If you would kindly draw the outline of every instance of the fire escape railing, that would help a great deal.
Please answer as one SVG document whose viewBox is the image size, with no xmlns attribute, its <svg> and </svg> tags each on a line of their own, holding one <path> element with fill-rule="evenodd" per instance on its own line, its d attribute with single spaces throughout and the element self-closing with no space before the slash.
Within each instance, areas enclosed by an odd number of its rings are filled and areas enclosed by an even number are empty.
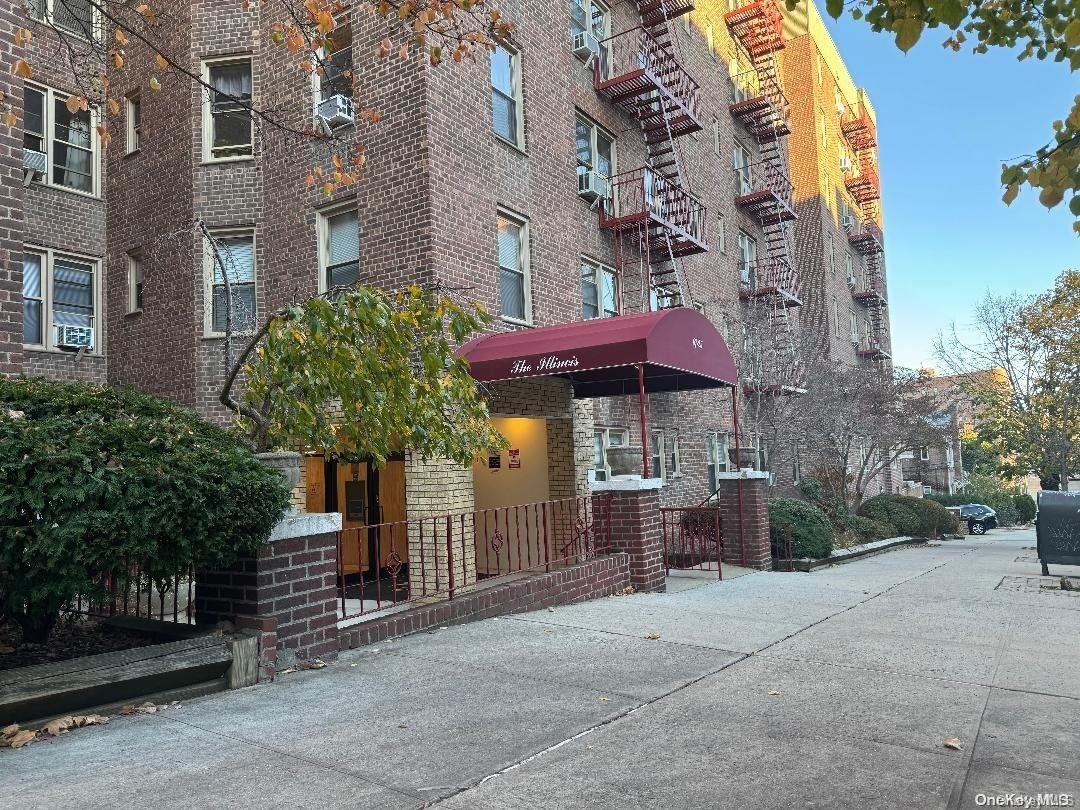
<svg viewBox="0 0 1080 810">
<path fill-rule="evenodd" d="M 678 252 L 682 255 L 706 251 L 706 210 L 699 200 L 687 191 L 677 182 L 655 171 L 643 167 L 620 173 L 611 178 L 613 198 L 600 208 L 600 224 L 602 228 L 612 230 L 625 230 L 644 222 L 650 226 L 669 229 L 682 247 Z M 690 249 L 695 245 L 700 246 L 699 250 Z"/>
<path fill-rule="evenodd" d="M 735 203 L 756 216 L 763 222 L 795 218 L 793 204 L 793 185 L 785 171 L 770 161 L 759 161 L 734 168 L 735 182 Z"/>
<path fill-rule="evenodd" d="M 780 297 L 784 306 L 799 306 L 798 273 L 785 259 L 761 259 L 740 266 L 740 297 L 745 299 L 763 295 L 775 295 Z"/>
<path fill-rule="evenodd" d="M 759 140 L 790 134 L 789 111 L 789 103 L 775 76 L 768 74 L 761 74 L 756 68 L 732 76 L 733 90 L 733 97 L 729 107 L 730 114 L 743 123 L 747 130 Z"/>
<path fill-rule="evenodd" d="M 883 248 L 883 233 L 874 220 L 867 219 L 860 222 L 847 229 L 849 242 L 861 255 L 870 255 L 881 252 Z"/>
</svg>

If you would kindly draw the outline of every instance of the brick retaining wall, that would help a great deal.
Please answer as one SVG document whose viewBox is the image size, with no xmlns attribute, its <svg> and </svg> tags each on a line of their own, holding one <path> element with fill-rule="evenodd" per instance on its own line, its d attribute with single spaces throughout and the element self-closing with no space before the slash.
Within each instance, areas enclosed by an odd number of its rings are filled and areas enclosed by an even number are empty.
<svg viewBox="0 0 1080 810">
<path fill-rule="evenodd" d="M 450 600 L 428 605 L 420 605 L 379 618 L 372 619 L 339 629 L 340 649 L 351 649 L 430 628 L 564 604 L 579 602 L 623 592 L 630 586 L 629 559 L 626 554 L 616 553 L 564 568 L 465 594 Z"/>
</svg>

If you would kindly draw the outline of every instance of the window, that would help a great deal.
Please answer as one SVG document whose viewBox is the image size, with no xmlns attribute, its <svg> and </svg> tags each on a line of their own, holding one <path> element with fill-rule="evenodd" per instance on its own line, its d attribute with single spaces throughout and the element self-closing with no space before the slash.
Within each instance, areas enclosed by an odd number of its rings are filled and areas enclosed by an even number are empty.
<svg viewBox="0 0 1080 810">
<path fill-rule="evenodd" d="M 625 447 L 628 442 L 628 434 L 626 430 L 621 428 L 596 428 L 594 435 L 594 462 L 595 480 L 601 481 L 608 480 L 611 475 L 611 469 L 607 459 L 607 450 L 613 447 Z"/>
<path fill-rule="evenodd" d="M 582 257 L 580 271 L 583 302 L 583 316 L 586 320 L 601 317 L 611 317 L 619 314 L 618 287 L 618 278 L 615 270 L 591 259 Z"/>
<path fill-rule="evenodd" d="M 854 259 L 850 253 L 845 253 L 845 264 L 847 281 L 850 287 L 854 288 L 856 284 L 856 276 Z"/>
<path fill-rule="evenodd" d="M 678 436 L 673 436 L 669 444 L 668 451 L 668 467 L 673 477 L 677 477 L 681 475 L 680 445 Z"/>
<path fill-rule="evenodd" d="M 749 438 L 749 446 L 754 452 L 753 470 L 760 471 L 766 472 L 769 471 L 769 454 L 767 446 L 761 434 L 752 434 Z"/>
<path fill-rule="evenodd" d="M 610 46 L 606 40 L 611 36 L 611 12 L 607 5 L 599 0 L 571 0 L 571 38 L 573 42 L 581 34 L 590 33 L 596 39 L 600 52 L 598 57 L 602 73 L 606 71 L 609 62 L 608 53 Z"/>
<path fill-rule="evenodd" d="M 610 195 L 610 178 L 615 174 L 615 141 L 613 136 L 590 120 L 578 115 L 575 120 L 575 138 L 577 170 L 579 176 L 591 171 L 604 181 Z"/>
<path fill-rule="evenodd" d="M 127 310 L 129 314 L 142 312 L 143 307 L 143 270 L 142 265 L 143 255 L 140 248 L 127 253 L 127 266 L 128 288 Z"/>
<path fill-rule="evenodd" d="M 864 343 L 865 346 L 869 347 L 873 345 L 872 336 L 872 328 L 870 319 L 865 320 L 863 325 Z"/>
<path fill-rule="evenodd" d="M 744 231 L 740 230 L 738 239 L 740 278 L 742 285 L 748 287 L 752 284 L 757 262 L 757 245 L 756 240 Z"/>
<path fill-rule="evenodd" d="M 497 215 L 498 241 L 499 278 L 501 314 L 504 319 L 525 323 L 531 321 L 531 292 L 529 286 L 529 273 L 527 221 L 501 210 Z"/>
<path fill-rule="evenodd" d="M 522 147 L 520 55 L 500 45 L 491 55 L 490 71 L 491 75 L 494 132 L 502 139 L 515 146 Z"/>
<path fill-rule="evenodd" d="M 726 226 L 725 219 L 723 214 L 719 214 L 717 221 L 717 233 L 715 241 L 715 245 L 719 253 L 722 255 L 726 254 Z"/>
<path fill-rule="evenodd" d="M 949 467 L 953 467 L 954 459 L 953 450 L 951 446 L 947 446 L 945 452 L 946 465 Z"/>
<path fill-rule="evenodd" d="M 205 93 L 203 122 L 204 160 L 213 161 L 240 159 L 253 155 L 253 122 L 250 111 L 252 100 L 252 68 L 250 59 L 204 62 L 204 80 L 214 89 Z"/>
<path fill-rule="evenodd" d="M 823 148 L 827 148 L 828 144 L 828 134 L 827 121 L 825 113 L 823 110 L 819 110 L 819 116 L 821 139 L 821 144 Z"/>
<path fill-rule="evenodd" d="M 825 262 L 826 268 L 831 274 L 835 273 L 834 248 L 832 233 L 827 230 L 824 235 L 824 242 Z"/>
<path fill-rule="evenodd" d="M 816 74 L 817 82 L 819 85 L 823 83 L 823 67 L 822 58 L 819 54 L 815 55 L 816 67 Z"/>
<path fill-rule="evenodd" d="M 657 431 L 651 434 L 650 441 L 650 477 L 666 479 L 666 473 L 664 468 L 665 446 L 665 441 L 663 431 Z"/>
<path fill-rule="evenodd" d="M 98 283 L 97 263 L 45 249 L 30 249 L 25 252 L 23 262 L 23 293 L 24 341 L 25 345 L 72 350 L 77 348 L 96 349 Z"/>
<path fill-rule="evenodd" d="M 326 290 L 354 285 L 359 279 L 359 259 L 360 247 L 358 225 L 358 214 L 353 202 L 348 208 L 318 213 L 319 258 L 321 271 L 319 281 L 321 290 Z"/>
<path fill-rule="evenodd" d="M 94 4 L 89 0 L 27 0 L 25 4 L 27 11 L 32 18 L 42 21 L 87 40 L 96 39 Z"/>
<path fill-rule="evenodd" d="M 800 483 L 802 477 L 800 448 L 796 442 L 791 445 L 792 476 L 792 480 L 794 484 Z"/>
<path fill-rule="evenodd" d="M 713 118 L 713 139 L 714 149 L 716 156 L 720 157 L 723 153 L 721 146 L 721 128 L 718 119 Z"/>
<path fill-rule="evenodd" d="M 719 484 L 718 473 L 728 471 L 730 467 L 730 434 L 726 432 L 714 432 L 707 435 L 706 440 L 706 462 L 710 496 L 716 492 Z"/>
<path fill-rule="evenodd" d="M 846 109 L 846 106 L 844 102 L 843 97 L 838 87 L 834 88 L 834 100 L 836 109 L 839 115 L 843 115 Z"/>
<path fill-rule="evenodd" d="M 249 332 L 255 328 L 257 316 L 254 252 L 254 236 L 250 232 L 215 235 L 216 252 L 213 245 L 207 245 L 208 287 L 209 308 L 204 326 L 206 334 L 213 336 L 225 335 L 228 318 L 233 332 Z M 226 295 L 226 279 L 231 293 L 231 300 Z"/>
<path fill-rule="evenodd" d="M 322 70 L 318 74 L 319 101 L 323 101 L 334 95 L 343 95 L 352 98 L 354 85 L 353 74 L 352 35 L 350 26 L 346 24 L 338 27 L 332 31 L 322 52 Z"/>
<path fill-rule="evenodd" d="M 839 315 L 839 305 L 838 300 L 834 295 L 831 302 L 832 309 L 831 310 L 833 326 L 834 336 L 838 338 L 842 335 L 841 325 Z"/>
<path fill-rule="evenodd" d="M 141 100 L 139 92 L 127 95 L 126 104 L 126 139 L 125 147 L 128 154 L 135 152 L 140 148 L 141 126 Z"/>
<path fill-rule="evenodd" d="M 715 56 L 715 52 L 714 31 L 712 23 L 707 23 L 705 27 L 705 37 L 708 50 Z"/>
<path fill-rule="evenodd" d="M 97 136 L 93 123 L 92 113 L 86 109 L 71 114 L 66 105 L 67 95 L 47 88 L 26 85 L 24 89 L 24 149 L 48 153 L 50 169 L 46 182 L 52 185 L 88 194 L 95 194 L 97 181 Z"/>
<path fill-rule="evenodd" d="M 858 344 L 859 340 L 859 334 L 858 319 L 857 314 L 853 311 L 849 311 L 850 325 L 850 339 L 853 344 Z"/>
<path fill-rule="evenodd" d="M 752 158 L 749 149 L 740 142 L 735 140 L 733 151 L 733 162 L 736 179 L 736 196 L 742 196 L 751 193 L 751 168 Z"/>
</svg>

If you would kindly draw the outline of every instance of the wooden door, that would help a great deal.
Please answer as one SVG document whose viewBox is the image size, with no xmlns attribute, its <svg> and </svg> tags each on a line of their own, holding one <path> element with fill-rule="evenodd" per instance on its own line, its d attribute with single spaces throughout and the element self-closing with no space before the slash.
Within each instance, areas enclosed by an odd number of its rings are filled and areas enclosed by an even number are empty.
<svg viewBox="0 0 1080 810">
<path fill-rule="evenodd" d="M 408 565 L 408 535 L 407 526 L 403 523 L 406 519 L 405 492 L 405 461 L 390 461 L 377 471 L 381 527 L 379 545 L 379 567 L 387 568 L 392 552 L 396 552 L 398 560 Z"/>
<path fill-rule="evenodd" d="M 357 463 L 347 464 L 341 463 L 336 466 L 337 505 L 342 515 L 342 533 L 341 549 L 343 574 L 357 573 L 367 569 L 369 557 L 367 532 L 360 529 L 371 523 L 371 511 L 368 496 L 369 469 L 367 463 Z"/>
</svg>

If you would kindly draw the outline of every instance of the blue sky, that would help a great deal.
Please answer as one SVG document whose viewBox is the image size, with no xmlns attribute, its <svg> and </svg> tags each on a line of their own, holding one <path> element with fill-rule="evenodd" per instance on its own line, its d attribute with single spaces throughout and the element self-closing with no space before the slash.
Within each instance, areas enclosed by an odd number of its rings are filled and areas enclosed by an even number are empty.
<svg viewBox="0 0 1080 810">
<path fill-rule="evenodd" d="M 1064 205 L 1049 213 L 1028 189 L 1008 208 L 1000 200 L 1000 163 L 1034 150 L 1050 138 L 1052 120 L 1064 117 L 1080 87 L 1080 77 L 1061 64 L 1018 60 L 1007 51 L 980 55 L 947 51 L 940 46 L 947 34 L 930 30 L 906 56 L 894 47 L 891 36 L 873 33 L 865 23 L 845 19 L 826 22 L 857 84 L 866 88 L 877 112 L 886 237 L 886 251 L 895 364 L 905 366 L 934 365 L 932 338 L 954 320 L 961 328 L 969 319 L 970 306 L 989 290 L 1035 292 L 1049 287 L 1060 270 L 1080 264 L 1080 241 L 1071 229 L 1072 219 Z"/>
</svg>

